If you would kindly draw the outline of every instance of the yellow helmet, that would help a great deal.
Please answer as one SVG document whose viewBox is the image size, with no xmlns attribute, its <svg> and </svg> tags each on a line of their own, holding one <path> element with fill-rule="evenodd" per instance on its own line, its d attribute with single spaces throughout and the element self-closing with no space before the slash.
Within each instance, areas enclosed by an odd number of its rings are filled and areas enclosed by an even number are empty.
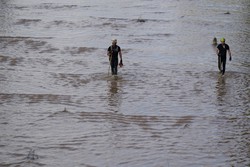
<svg viewBox="0 0 250 167">
<path fill-rule="evenodd" d="M 221 42 L 225 42 L 225 38 L 221 38 L 220 40 Z"/>
</svg>

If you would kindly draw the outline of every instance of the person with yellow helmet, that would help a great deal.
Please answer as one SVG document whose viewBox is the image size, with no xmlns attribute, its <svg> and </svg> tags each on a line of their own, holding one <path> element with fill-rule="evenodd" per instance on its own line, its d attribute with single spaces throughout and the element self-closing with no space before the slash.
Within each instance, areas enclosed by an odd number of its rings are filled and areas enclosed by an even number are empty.
<svg viewBox="0 0 250 167">
<path fill-rule="evenodd" d="M 120 57 L 120 59 L 119 66 L 122 67 L 123 65 L 122 58 L 122 54 L 120 46 L 117 45 L 117 39 L 113 39 L 112 41 L 112 45 L 108 48 L 107 53 L 107 54 L 109 57 L 110 64 L 111 70 L 112 75 L 117 75 L 118 69 L 117 70 L 118 64 L 118 53 Z"/>
<path fill-rule="evenodd" d="M 218 67 L 220 71 L 222 74 L 223 75 L 224 75 L 226 67 L 227 51 L 228 53 L 230 57 L 229 56 L 229 61 L 233 60 L 232 59 L 231 53 L 229 45 L 225 43 L 225 38 L 221 38 L 220 41 L 221 43 L 217 46 L 217 50 L 216 52 L 218 56 Z M 222 65 L 222 69 L 221 67 Z"/>
</svg>

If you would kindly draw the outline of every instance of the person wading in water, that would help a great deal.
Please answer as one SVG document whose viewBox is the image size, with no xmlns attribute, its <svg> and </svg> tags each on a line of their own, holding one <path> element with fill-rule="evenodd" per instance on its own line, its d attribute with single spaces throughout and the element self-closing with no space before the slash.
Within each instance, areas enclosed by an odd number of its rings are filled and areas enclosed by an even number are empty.
<svg viewBox="0 0 250 167">
<path fill-rule="evenodd" d="M 118 69 L 117 70 L 118 64 L 118 53 L 120 57 L 120 59 L 119 66 L 122 67 L 123 65 L 122 58 L 122 54 L 121 49 L 117 44 L 117 40 L 115 39 L 112 40 L 112 44 L 109 48 L 108 47 L 107 54 L 109 57 L 109 59 L 111 70 L 112 75 L 117 75 Z"/>
<path fill-rule="evenodd" d="M 229 47 L 230 46 L 225 43 L 225 38 L 221 38 L 220 40 L 221 42 L 222 43 L 217 46 L 217 52 L 216 52 L 218 56 L 218 67 L 220 71 L 222 74 L 223 75 L 224 75 L 226 67 L 227 51 L 228 53 L 230 57 L 229 56 L 229 61 L 233 60 L 232 59 L 231 54 L 231 52 Z M 222 65 L 222 70 L 221 68 Z"/>
</svg>

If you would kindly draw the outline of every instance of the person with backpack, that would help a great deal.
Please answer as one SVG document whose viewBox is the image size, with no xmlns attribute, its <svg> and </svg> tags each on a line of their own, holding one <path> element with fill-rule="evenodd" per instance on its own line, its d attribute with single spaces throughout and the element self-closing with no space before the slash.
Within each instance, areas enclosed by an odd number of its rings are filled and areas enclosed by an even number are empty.
<svg viewBox="0 0 250 167">
<path fill-rule="evenodd" d="M 233 60 L 232 59 L 231 52 L 228 44 L 225 43 L 225 38 L 221 38 L 220 41 L 221 43 L 217 46 L 217 50 L 216 52 L 218 56 L 218 67 L 222 75 L 226 74 L 225 73 L 226 65 L 227 53 L 228 51 L 229 57 L 229 61 Z"/>
<path fill-rule="evenodd" d="M 122 67 L 123 65 L 122 58 L 122 54 L 121 49 L 117 44 L 117 39 L 113 39 L 112 41 L 112 45 L 108 48 L 107 53 L 107 54 L 109 57 L 109 59 L 111 70 L 112 75 L 117 75 L 118 69 L 117 70 L 118 65 L 118 61 L 119 62 L 119 66 Z M 118 55 L 119 53 L 120 61 L 120 62 L 118 60 Z"/>
</svg>

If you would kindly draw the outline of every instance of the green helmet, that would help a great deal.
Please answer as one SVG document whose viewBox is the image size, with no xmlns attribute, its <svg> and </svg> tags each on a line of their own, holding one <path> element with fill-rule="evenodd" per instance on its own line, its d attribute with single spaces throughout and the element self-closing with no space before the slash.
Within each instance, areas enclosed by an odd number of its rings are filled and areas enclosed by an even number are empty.
<svg viewBox="0 0 250 167">
<path fill-rule="evenodd" d="M 225 42 L 225 38 L 221 38 L 220 40 L 221 42 Z"/>
</svg>

